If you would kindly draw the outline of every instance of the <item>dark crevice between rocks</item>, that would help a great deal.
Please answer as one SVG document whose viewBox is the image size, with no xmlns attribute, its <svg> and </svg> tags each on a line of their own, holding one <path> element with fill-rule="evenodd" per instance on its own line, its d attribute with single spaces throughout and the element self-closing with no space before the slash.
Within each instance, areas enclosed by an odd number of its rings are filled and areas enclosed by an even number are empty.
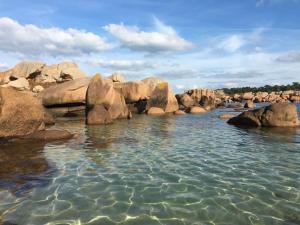
<svg viewBox="0 0 300 225">
<path fill-rule="evenodd" d="M 79 103 L 70 103 L 60 104 L 56 104 L 48 106 L 45 106 L 45 107 L 50 109 L 53 108 L 62 108 L 66 107 L 64 108 L 70 107 L 85 106 L 86 104 L 82 102 L 77 102 Z"/>
</svg>

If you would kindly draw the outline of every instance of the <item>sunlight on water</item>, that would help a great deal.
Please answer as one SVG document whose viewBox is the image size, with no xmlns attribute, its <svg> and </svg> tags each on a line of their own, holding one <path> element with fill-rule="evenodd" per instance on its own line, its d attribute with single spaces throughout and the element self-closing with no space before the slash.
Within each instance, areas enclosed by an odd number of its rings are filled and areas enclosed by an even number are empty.
<svg viewBox="0 0 300 225">
<path fill-rule="evenodd" d="M 140 115 L 129 121 L 123 120 L 107 126 L 85 126 L 82 120 L 70 122 L 60 121 L 55 128 L 67 129 L 76 134 L 75 138 L 69 141 L 45 144 L 41 143 L 17 142 L 1 144 L 0 193 L 0 224 L 36 225 L 45 224 L 51 225 L 66 224 L 135 224 L 139 225 L 166 224 L 214 224 L 218 225 L 233 224 L 279 224 L 300 224 L 300 129 L 242 129 L 227 125 L 225 121 L 218 119 L 218 115 L 225 112 L 217 110 L 203 115 L 170 116 L 161 118 Z"/>
</svg>

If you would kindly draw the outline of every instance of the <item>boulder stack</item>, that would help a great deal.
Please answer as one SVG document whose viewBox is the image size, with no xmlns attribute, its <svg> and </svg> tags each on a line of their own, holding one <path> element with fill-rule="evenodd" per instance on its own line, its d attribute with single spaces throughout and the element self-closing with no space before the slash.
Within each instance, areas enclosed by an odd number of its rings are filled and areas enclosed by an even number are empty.
<svg viewBox="0 0 300 225">
<path fill-rule="evenodd" d="M 171 113 L 177 111 L 179 108 L 177 100 L 171 89 L 170 85 L 166 82 L 165 82 L 158 84 L 154 90 L 147 104 L 147 108 L 149 109 L 152 107 L 160 108 L 166 113 Z"/>
<path fill-rule="evenodd" d="M 127 106 L 125 102 L 124 96 L 122 94 L 119 90 L 115 88 L 112 81 L 108 79 L 104 79 L 98 74 L 92 78 L 87 90 L 86 99 L 86 123 L 90 125 L 111 123 L 115 119 L 128 118 L 130 117 L 130 113 Z"/>
</svg>

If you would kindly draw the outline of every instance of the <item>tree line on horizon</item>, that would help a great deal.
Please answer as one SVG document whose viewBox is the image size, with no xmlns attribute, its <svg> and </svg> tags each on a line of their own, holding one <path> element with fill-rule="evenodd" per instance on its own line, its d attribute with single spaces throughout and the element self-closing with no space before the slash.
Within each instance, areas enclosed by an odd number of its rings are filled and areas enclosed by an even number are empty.
<svg viewBox="0 0 300 225">
<path fill-rule="evenodd" d="M 246 87 L 228 88 L 224 88 L 220 90 L 222 90 L 227 94 L 243 93 L 248 92 L 275 92 L 293 90 L 300 90 L 300 83 L 298 82 L 293 82 L 292 84 L 284 85 L 276 85 L 270 86 L 272 85 L 267 85 L 260 87 Z"/>
</svg>

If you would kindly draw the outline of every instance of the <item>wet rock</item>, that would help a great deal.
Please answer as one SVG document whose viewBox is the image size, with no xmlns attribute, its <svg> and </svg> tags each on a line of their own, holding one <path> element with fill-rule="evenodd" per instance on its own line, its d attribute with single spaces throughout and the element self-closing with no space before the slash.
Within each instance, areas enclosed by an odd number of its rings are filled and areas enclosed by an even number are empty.
<svg viewBox="0 0 300 225">
<path fill-rule="evenodd" d="M 181 110 L 178 110 L 174 112 L 174 115 L 185 115 L 186 113 L 185 112 Z"/>
<path fill-rule="evenodd" d="M 113 122 L 113 121 L 110 114 L 104 106 L 105 105 L 94 105 L 93 107 L 89 109 L 88 114 L 87 112 L 86 123 L 89 125 L 93 125 L 108 124 Z"/>
<path fill-rule="evenodd" d="M 163 109 L 156 107 L 152 107 L 148 109 L 147 112 L 148 115 L 153 115 L 155 116 L 164 115 L 165 113 Z"/>
<path fill-rule="evenodd" d="M 207 112 L 204 108 L 196 106 L 192 107 L 188 110 L 188 113 L 194 114 L 198 114 Z"/>
<path fill-rule="evenodd" d="M 228 123 L 233 125 L 250 126 L 260 127 L 258 126 L 266 127 L 294 127 L 299 126 L 299 122 L 298 117 L 296 105 L 288 103 L 275 103 L 275 104 L 262 108 L 250 111 L 245 112 L 229 120 Z"/>
<path fill-rule="evenodd" d="M 218 117 L 221 119 L 230 119 L 236 116 L 237 115 L 229 114 L 223 114 Z"/>
<path fill-rule="evenodd" d="M 22 138 L 26 139 L 30 139 L 40 141 L 53 141 L 62 140 L 71 139 L 74 135 L 67 131 L 63 130 L 42 130 L 44 131 L 39 131 L 24 137 Z"/>
<path fill-rule="evenodd" d="M 15 137 L 27 135 L 40 130 L 43 130 L 45 126 L 44 121 L 44 109 L 41 103 L 37 98 L 33 97 L 31 93 L 19 92 L 11 88 L 0 88 L 0 137 Z"/>
<path fill-rule="evenodd" d="M 44 111 L 44 121 L 45 125 L 54 125 L 55 123 L 55 119 L 53 115 L 46 109 Z"/>
</svg>

